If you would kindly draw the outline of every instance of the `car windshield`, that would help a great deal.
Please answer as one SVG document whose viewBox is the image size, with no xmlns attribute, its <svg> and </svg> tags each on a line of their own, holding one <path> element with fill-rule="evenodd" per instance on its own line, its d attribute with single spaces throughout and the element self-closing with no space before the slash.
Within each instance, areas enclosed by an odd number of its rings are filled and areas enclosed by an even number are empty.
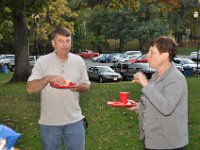
<svg viewBox="0 0 200 150">
<path fill-rule="evenodd" d="M 104 66 L 106 67 L 99 67 L 99 72 L 114 72 L 114 70 L 113 70 L 109 67 L 108 67 Z"/>
<path fill-rule="evenodd" d="M 184 64 L 195 64 L 192 60 L 188 59 L 184 59 L 182 60 Z"/>
<path fill-rule="evenodd" d="M 135 59 L 139 57 L 135 55 L 134 55 L 130 55 L 126 58 L 131 59 Z"/>
<path fill-rule="evenodd" d="M 2 56 L 1 54 L 0 59 L 5 59 L 6 58 L 3 54 Z"/>
</svg>

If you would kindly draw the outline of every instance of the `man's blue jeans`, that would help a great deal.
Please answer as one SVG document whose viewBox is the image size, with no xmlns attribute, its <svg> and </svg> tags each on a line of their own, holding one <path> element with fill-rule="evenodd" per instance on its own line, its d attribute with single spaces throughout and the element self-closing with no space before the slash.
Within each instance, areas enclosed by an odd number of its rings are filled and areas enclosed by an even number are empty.
<svg viewBox="0 0 200 150">
<path fill-rule="evenodd" d="M 60 126 L 52 126 L 40 125 L 40 135 L 41 137 L 43 150 L 61 150 L 61 146 L 62 140 L 64 137 L 65 149 L 68 150 L 85 150 L 85 129 L 83 125 L 83 121 L 81 119 L 81 121 L 71 124 Z"/>
</svg>

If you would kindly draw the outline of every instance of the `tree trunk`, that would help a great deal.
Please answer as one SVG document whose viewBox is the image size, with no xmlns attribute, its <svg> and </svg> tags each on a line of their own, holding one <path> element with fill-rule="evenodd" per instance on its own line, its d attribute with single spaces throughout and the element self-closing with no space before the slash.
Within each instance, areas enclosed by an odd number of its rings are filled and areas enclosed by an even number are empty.
<svg viewBox="0 0 200 150">
<path fill-rule="evenodd" d="M 13 17 L 14 39 L 15 57 L 15 70 L 12 80 L 11 78 L 11 82 L 26 82 L 30 74 L 29 54 L 29 49 L 28 32 L 27 23 L 25 18 L 24 15 L 24 11 L 21 9 L 17 8 L 13 8 L 13 13 L 12 17 Z M 17 0 L 16 2 L 18 2 Z"/>
<path fill-rule="evenodd" d="M 184 47 L 184 45 L 182 39 L 182 33 L 175 33 L 175 39 L 179 46 L 180 47 Z"/>
<path fill-rule="evenodd" d="M 126 43 L 124 39 L 120 38 L 120 44 L 119 51 L 122 52 L 123 52 L 124 47 L 125 43 Z"/>
<path fill-rule="evenodd" d="M 148 52 L 149 46 L 149 42 L 145 40 L 141 39 L 137 39 L 139 40 L 139 46 L 138 50 L 140 50 L 143 54 L 144 52 L 144 54 Z"/>
</svg>

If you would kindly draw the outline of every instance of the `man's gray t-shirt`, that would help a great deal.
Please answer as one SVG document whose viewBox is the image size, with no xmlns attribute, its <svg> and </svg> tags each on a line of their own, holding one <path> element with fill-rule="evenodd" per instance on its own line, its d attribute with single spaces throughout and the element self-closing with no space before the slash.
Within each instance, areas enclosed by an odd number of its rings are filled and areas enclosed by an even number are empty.
<svg viewBox="0 0 200 150">
<path fill-rule="evenodd" d="M 41 90 L 41 113 L 39 121 L 39 124 L 48 125 L 61 125 L 70 124 L 78 121 L 84 118 L 82 114 L 81 109 L 79 105 L 79 94 L 78 92 L 74 92 L 69 89 L 58 89 L 51 87 L 49 83 Z M 70 52 L 68 58 L 64 64 L 61 63 L 55 52 L 50 53 L 50 54 L 40 57 L 36 63 L 32 71 L 32 73 L 28 80 L 29 81 L 31 81 L 35 79 L 40 79 L 45 76 L 50 75 L 58 75 L 63 77 L 67 80 L 75 82 L 79 84 L 83 83 L 90 84 L 90 82 L 88 78 L 87 72 L 84 60 L 79 56 L 71 53 Z"/>
</svg>

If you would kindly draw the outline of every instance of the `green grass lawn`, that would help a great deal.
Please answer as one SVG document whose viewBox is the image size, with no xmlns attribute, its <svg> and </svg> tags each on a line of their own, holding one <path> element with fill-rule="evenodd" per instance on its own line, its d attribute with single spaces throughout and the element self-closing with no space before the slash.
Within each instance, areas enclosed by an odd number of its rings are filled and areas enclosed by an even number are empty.
<svg viewBox="0 0 200 150">
<path fill-rule="evenodd" d="M 86 150 L 143 150 L 143 144 L 138 139 L 138 114 L 133 111 L 129 111 L 123 108 L 118 108 L 108 107 L 106 103 L 107 101 L 111 101 L 118 98 L 120 91 L 126 91 L 130 92 L 130 99 L 138 101 L 140 96 L 141 87 L 137 84 L 132 84 L 129 82 L 121 82 L 117 83 L 106 83 L 102 84 L 96 83 L 92 83 L 91 89 L 89 93 L 81 94 L 80 99 L 80 103 L 83 113 L 86 117 L 89 125 L 86 131 Z M 21 150 L 41 150 L 41 146 L 40 141 L 38 127 L 38 120 L 40 112 L 40 107 L 39 94 L 28 95 L 26 91 L 26 83 L 20 83 L 4 84 L 10 79 L 13 74 L 4 74 L 0 73 L 0 123 L 10 127 L 22 134 L 16 145 Z M 200 93 L 199 89 L 200 85 L 200 78 L 192 77 L 187 78 L 189 90 L 189 131 L 190 143 L 187 150 L 196 150 L 200 149 L 200 100 Z"/>
</svg>

